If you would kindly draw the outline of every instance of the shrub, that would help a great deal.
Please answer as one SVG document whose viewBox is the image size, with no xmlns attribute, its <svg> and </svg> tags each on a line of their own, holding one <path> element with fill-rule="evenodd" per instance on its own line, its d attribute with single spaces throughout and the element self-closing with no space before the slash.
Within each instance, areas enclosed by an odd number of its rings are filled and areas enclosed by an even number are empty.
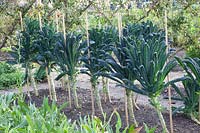
<svg viewBox="0 0 200 133">
<path fill-rule="evenodd" d="M 186 50 L 188 56 L 193 58 L 198 57 L 196 58 L 200 58 L 200 44 L 198 44 L 194 45 L 196 44 L 188 46 L 188 48 Z"/>
<path fill-rule="evenodd" d="M 18 70 L 14 67 L 4 62 L 3 62 L 1 63 L 0 64 L 0 89 L 8 88 L 12 88 L 20 85 L 21 84 L 24 77 L 24 74 L 20 71 Z"/>
<path fill-rule="evenodd" d="M 51 132 L 66 133 L 82 133 L 99 132 L 97 133 L 103 132 L 107 132 L 111 133 L 115 132 L 118 133 L 122 132 L 125 133 L 127 130 L 127 128 L 124 129 L 124 132 L 121 128 L 122 126 L 122 122 L 119 114 L 115 111 L 110 116 L 107 121 L 103 121 L 100 119 L 96 117 L 92 117 L 92 118 L 86 116 L 83 118 L 79 118 L 81 119 L 72 123 L 69 119 L 68 121 L 67 117 L 60 111 L 65 107 L 65 103 L 59 107 L 58 107 L 54 101 L 52 104 L 49 103 L 47 98 L 44 98 L 42 106 L 37 108 L 34 104 L 26 104 L 23 99 L 23 98 L 17 95 L 11 94 L 7 94 L 9 95 L 4 95 L 0 96 L 0 132 L 27 132 L 36 133 L 40 132 L 45 133 Z M 112 128 L 110 123 L 114 115 L 116 115 L 117 119 L 116 124 L 112 125 L 115 129 Z M 129 132 L 133 132 L 137 130 L 130 127 Z M 106 116 L 105 114 L 105 118 L 106 120 Z"/>
</svg>

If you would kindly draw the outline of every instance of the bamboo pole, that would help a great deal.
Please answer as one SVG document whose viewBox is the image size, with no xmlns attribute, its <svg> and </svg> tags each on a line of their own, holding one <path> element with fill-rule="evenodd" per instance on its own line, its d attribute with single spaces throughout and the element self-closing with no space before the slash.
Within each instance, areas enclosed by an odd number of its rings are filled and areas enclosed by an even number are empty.
<svg viewBox="0 0 200 133">
<path fill-rule="evenodd" d="M 124 95 L 125 109 L 126 124 L 126 126 L 129 126 L 129 118 L 128 115 L 129 117 L 128 108 L 128 102 L 127 104 L 128 100 L 126 89 L 124 89 Z M 118 25 L 118 31 L 119 37 L 119 41 L 121 44 L 122 30 L 122 18 L 121 13 L 117 13 Z"/>
<path fill-rule="evenodd" d="M 88 48 L 90 45 L 89 38 L 89 31 L 88 33 L 89 28 L 88 15 L 88 14 L 86 10 L 85 16 L 86 30 L 87 44 Z M 92 109 L 92 116 L 96 115 L 95 114 L 94 100 L 94 93 L 93 95 L 94 91 L 93 93 L 93 86 L 92 88 L 93 84 L 91 82 L 91 95 Z M 88 49 L 88 57 L 90 57 L 90 50 Z"/>
<path fill-rule="evenodd" d="M 127 101 L 128 97 L 127 99 L 126 89 L 124 89 L 124 96 L 125 106 L 125 110 L 126 124 L 127 128 L 129 125 L 129 121 L 128 112 L 128 108 Z"/>
<path fill-rule="evenodd" d="M 172 110 L 172 106 L 171 91 L 171 86 L 168 87 L 168 91 L 169 105 L 169 111 L 170 125 L 170 132 L 173 133 L 173 125 Z M 167 10 L 165 10 L 165 41 L 167 48 L 167 54 L 169 51 L 170 47 L 168 43 L 168 28 L 167 21 L 168 23 L 167 14 Z M 167 77 L 167 80 L 169 83 L 170 79 L 170 72 Z M 168 58 L 167 63 L 169 60 Z"/>
<path fill-rule="evenodd" d="M 56 23 L 56 31 L 59 32 L 59 27 L 58 14 L 59 10 L 57 8 L 55 15 L 55 17 L 56 21 L 55 19 Z"/>
<path fill-rule="evenodd" d="M 70 81 L 68 76 L 65 76 L 67 84 L 68 94 L 69 102 L 69 106 L 71 109 L 72 105 L 71 93 L 71 89 L 69 81 Z M 66 50 L 66 31 L 65 28 L 66 30 L 65 21 L 65 15 L 63 10 L 62 18 L 63 32 L 64 42 L 65 48 Z M 65 66 L 66 68 L 68 67 L 66 66 Z"/>
<path fill-rule="evenodd" d="M 22 13 L 23 12 L 19 11 L 20 19 L 21 31 L 23 31 L 23 22 Z"/>
<path fill-rule="evenodd" d="M 39 22 L 40 29 L 42 32 L 42 23 L 41 14 L 39 10 L 38 14 Z M 39 6 L 42 6 L 41 0 L 37 0 L 37 5 L 40 9 L 41 7 Z"/>
</svg>

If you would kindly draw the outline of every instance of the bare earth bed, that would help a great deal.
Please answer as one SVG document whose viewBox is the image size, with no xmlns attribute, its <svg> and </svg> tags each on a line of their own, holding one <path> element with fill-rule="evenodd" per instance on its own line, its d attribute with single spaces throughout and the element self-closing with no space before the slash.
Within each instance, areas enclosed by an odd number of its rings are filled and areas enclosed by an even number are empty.
<svg viewBox="0 0 200 133">
<path fill-rule="evenodd" d="M 91 114 L 90 90 L 86 89 L 78 89 L 78 93 L 79 101 L 81 105 L 81 107 L 77 109 L 73 106 L 70 109 L 68 106 L 62 110 L 68 118 L 72 120 L 73 121 L 77 120 L 81 117 L 83 117 Z M 137 120 L 138 121 L 140 126 L 142 126 L 144 122 L 150 127 L 154 127 L 156 126 L 157 128 L 156 133 L 161 133 L 161 126 L 158 118 L 156 113 L 153 108 L 149 106 L 139 105 L 140 109 L 135 111 L 135 115 Z M 173 116 L 174 124 L 174 129 L 175 133 L 199 133 L 200 131 L 200 126 L 195 123 L 185 116 L 184 116 L 180 114 L 178 115 Z M 114 98 L 113 98 L 111 103 L 102 101 L 102 105 L 104 110 L 107 114 L 107 116 L 110 116 L 114 109 L 118 109 L 117 110 L 121 117 L 123 125 L 124 128 L 125 126 L 125 119 L 124 104 L 120 99 Z M 31 92 L 31 101 L 26 95 L 26 102 L 31 102 L 36 104 L 36 106 L 41 106 L 44 96 L 48 97 L 48 90 L 44 89 L 42 89 L 38 91 L 40 95 L 38 97 L 33 94 L 33 92 Z M 58 99 L 57 104 L 60 105 L 69 100 L 67 98 L 68 94 L 67 91 L 64 90 L 60 88 L 56 88 L 57 93 L 57 97 Z M 168 113 L 163 113 L 168 127 L 169 129 L 169 117 Z M 100 112 L 96 106 L 96 111 L 95 115 L 99 117 L 103 120 L 103 118 Z M 111 122 L 111 126 L 112 124 L 113 126 L 116 119 L 114 116 Z M 144 132 L 144 130 L 141 131 Z"/>
</svg>

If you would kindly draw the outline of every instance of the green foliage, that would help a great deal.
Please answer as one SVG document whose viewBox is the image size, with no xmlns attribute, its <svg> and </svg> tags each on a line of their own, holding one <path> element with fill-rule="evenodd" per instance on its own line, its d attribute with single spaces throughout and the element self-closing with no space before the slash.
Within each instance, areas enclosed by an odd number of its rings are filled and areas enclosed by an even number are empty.
<svg viewBox="0 0 200 133">
<path fill-rule="evenodd" d="M 4 62 L 1 62 L 0 65 L 0 89 L 6 89 L 4 88 L 8 89 L 17 87 L 22 84 L 23 78 L 24 78 L 24 74 L 20 71 L 14 67 Z"/>
<path fill-rule="evenodd" d="M 182 60 L 180 58 L 176 57 L 176 59 L 181 67 L 185 70 L 187 79 L 183 81 L 182 82 L 184 86 L 184 91 L 182 91 L 182 89 L 177 87 L 175 84 L 172 85 L 173 87 L 176 91 L 179 96 L 180 97 L 176 98 L 175 99 L 183 101 L 185 106 L 184 107 L 180 107 L 175 110 L 175 112 L 178 111 L 182 111 L 187 114 L 191 116 L 193 116 L 197 117 L 198 105 L 198 100 L 200 89 L 200 59 L 198 58 L 192 58 L 188 57 Z"/>
<path fill-rule="evenodd" d="M 65 106 L 65 104 L 64 104 L 59 107 L 57 107 L 56 103 L 49 103 L 47 98 L 44 98 L 42 106 L 37 108 L 34 104 L 26 104 L 23 100 L 23 98 L 13 94 L 7 94 L 9 95 L 4 95 L 0 96 L 0 132 L 31 132 L 33 133 L 42 132 L 46 133 L 51 132 L 57 132 L 62 133 L 66 132 L 73 133 L 86 133 L 101 132 L 118 133 L 122 132 L 125 133 L 127 129 L 127 128 L 122 131 L 122 127 L 120 115 L 115 111 L 110 116 L 107 121 L 103 121 L 97 117 L 92 117 L 94 118 L 87 117 L 81 118 L 77 122 L 71 123 L 61 111 Z M 110 123 L 114 115 L 116 115 L 117 119 L 116 125 L 112 126 L 116 128 L 114 130 L 111 126 Z"/>
<path fill-rule="evenodd" d="M 148 133 L 155 133 L 156 129 L 156 127 L 150 128 L 144 123 L 143 126 L 144 124 L 145 132 Z"/>
<path fill-rule="evenodd" d="M 39 26 L 39 22 L 36 20 L 28 18 L 25 19 L 24 30 L 19 33 L 18 36 L 18 40 L 19 40 L 18 44 L 13 46 L 12 51 L 11 50 L 10 55 L 15 59 L 9 62 L 13 64 L 21 64 L 24 69 L 25 67 L 25 79 L 23 80 L 27 81 L 28 77 L 30 76 L 29 73 L 31 72 L 29 72 L 32 68 L 32 64 L 36 57 L 37 49 L 36 45 L 34 43 L 35 40 L 38 36 Z"/>
<path fill-rule="evenodd" d="M 199 43 L 197 44 L 191 45 L 187 47 L 186 51 L 188 56 L 193 58 L 197 57 L 195 58 L 200 58 L 200 51 L 199 53 L 200 49 L 200 44 Z"/>
<path fill-rule="evenodd" d="M 80 132 L 83 133 L 92 133 L 97 132 L 101 133 L 99 132 L 105 133 L 103 132 L 115 133 L 113 132 L 118 133 L 125 133 L 127 132 L 127 128 L 123 129 L 122 131 L 121 127 L 122 129 L 122 122 L 119 114 L 117 113 L 119 112 L 114 111 L 110 116 L 109 118 L 103 117 L 105 118 L 103 119 L 108 121 L 103 121 L 97 117 L 90 118 L 92 117 L 87 116 L 83 118 L 80 118 L 80 121 L 78 122 L 80 127 Z M 111 127 L 110 123 L 112 119 L 114 116 L 115 114 L 117 118 L 116 124 L 113 125 L 114 128 Z"/>
<path fill-rule="evenodd" d="M 37 69 L 36 70 L 34 74 L 34 77 L 36 81 L 41 82 L 47 79 L 46 72 L 44 68 L 42 67 Z"/>
<path fill-rule="evenodd" d="M 180 112 L 178 111 L 182 111 L 186 114 L 190 115 L 192 114 L 196 116 L 196 114 L 198 110 L 198 96 L 197 92 L 198 92 L 200 88 L 198 88 L 197 84 L 192 80 L 190 79 L 186 79 L 188 80 L 182 81 L 184 88 L 184 89 L 178 87 L 174 84 L 172 84 L 172 86 L 175 90 L 179 96 L 180 97 L 176 97 L 172 99 L 179 100 L 180 100 L 184 102 L 184 106 L 181 106 L 175 109 L 174 112 L 175 113 Z"/>
<path fill-rule="evenodd" d="M 78 67 L 80 61 L 81 53 L 82 50 L 85 46 L 81 43 L 82 35 L 80 34 L 70 33 L 67 35 L 66 36 L 66 44 L 65 46 L 65 41 L 62 33 L 59 34 L 59 39 L 56 43 L 56 46 L 54 51 L 55 57 L 54 59 L 57 65 L 61 68 L 62 72 L 61 73 L 58 77 L 57 79 L 61 78 L 62 77 L 67 74 L 69 77 L 73 79 L 78 73 L 77 67 Z"/>
<path fill-rule="evenodd" d="M 88 74 L 90 77 L 91 75 L 92 80 L 96 81 L 98 78 L 100 73 L 107 70 L 107 69 L 105 66 L 106 64 L 104 60 L 105 60 L 107 56 L 111 53 L 114 40 L 115 41 L 116 41 L 117 33 L 116 29 L 112 27 L 106 27 L 104 28 L 93 28 L 90 30 L 89 31 L 89 35 L 90 45 L 85 50 L 82 59 L 81 59 L 84 64 L 84 68 L 85 67 L 88 69 L 86 70 L 82 70 L 82 72 Z M 89 54 L 88 52 L 89 50 Z"/>
<path fill-rule="evenodd" d="M 46 132 L 64 132 L 68 131 L 69 132 L 73 132 L 75 128 L 74 124 L 70 124 L 67 120 L 65 115 L 59 112 L 63 108 L 58 108 L 54 102 L 50 106 L 47 98 L 45 98 L 41 107 L 40 108 L 36 108 L 34 104 L 30 104 L 28 105 L 22 100 L 18 97 L 14 97 L 14 95 L 8 95 L 6 96 L 1 96 L 0 100 L 4 102 L 1 102 L 2 106 L 0 108 L 0 131 L 3 132 L 41 132 L 39 131 Z M 13 99 L 17 98 L 17 101 Z M 6 102 L 6 106 L 4 105 Z"/>
<path fill-rule="evenodd" d="M 54 64 L 54 50 L 57 38 L 57 35 L 55 29 L 54 30 L 53 25 L 49 24 L 51 25 L 45 25 L 42 27 L 42 31 L 38 31 L 38 37 L 34 40 L 34 44 L 36 48 L 37 51 L 36 56 L 34 61 L 40 65 L 41 67 L 48 68 L 48 72 L 49 74 Z"/>
</svg>

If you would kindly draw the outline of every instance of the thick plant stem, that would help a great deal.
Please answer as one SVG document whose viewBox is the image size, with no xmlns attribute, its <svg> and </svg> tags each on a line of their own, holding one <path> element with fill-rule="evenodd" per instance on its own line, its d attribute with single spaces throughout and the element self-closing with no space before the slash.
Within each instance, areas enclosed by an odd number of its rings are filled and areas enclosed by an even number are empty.
<svg viewBox="0 0 200 133">
<path fill-rule="evenodd" d="M 31 69 L 30 71 L 30 75 L 29 73 L 31 80 L 31 82 L 33 85 L 35 95 L 38 96 L 39 95 L 37 85 L 34 77 L 33 76 Z"/>
<path fill-rule="evenodd" d="M 167 129 L 163 116 L 160 110 L 156 108 L 157 113 L 161 123 L 163 129 L 163 133 L 169 133 L 169 131 Z"/>
<path fill-rule="evenodd" d="M 101 110 L 102 114 L 104 113 L 103 110 L 101 102 L 101 98 L 99 93 L 98 84 L 94 81 L 92 84 L 94 91 L 96 99 L 97 104 L 99 109 Z"/>
<path fill-rule="evenodd" d="M 110 92 L 109 83 L 109 79 L 107 77 L 106 80 L 107 92 L 108 97 L 110 104 L 112 101 L 111 102 Z"/>
<path fill-rule="evenodd" d="M 104 102 L 106 103 L 107 99 L 107 95 L 106 90 L 107 92 L 106 87 L 105 79 L 106 78 L 102 77 L 102 81 L 103 91 Z"/>
<path fill-rule="evenodd" d="M 92 81 L 91 82 L 91 97 L 92 111 L 92 116 L 96 115 L 95 114 L 94 100 L 94 94 L 93 93 L 95 85 L 94 87 Z"/>
<path fill-rule="evenodd" d="M 126 89 L 124 89 L 124 98 L 125 106 L 125 110 L 126 124 L 127 128 L 129 125 L 129 120 L 128 113 L 128 109 L 127 100 Z"/>
<path fill-rule="evenodd" d="M 134 94 L 136 93 L 132 92 L 132 96 L 133 108 L 135 110 L 140 110 L 140 109 L 136 103 L 136 98 Z"/>
<path fill-rule="evenodd" d="M 126 88 L 127 102 L 129 114 L 131 121 L 133 121 L 136 127 L 138 127 L 138 124 L 135 118 L 134 112 L 133 109 L 132 97 L 132 93 L 134 93 L 130 90 L 127 90 Z"/>
<path fill-rule="evenodd" d="M 55 101 L 57 101 L 57 97 L 56 93 L 54 80 L 51 75 L 51 73 L 49 74 L 50 78 L 51 88 L 53 99 Z"/>
<path fill-rule="evenodd" d="M 66 78 L 67 87 L 68 93 L 69 103 L 69 107 L 72 108 L 72 103 L 71 94 L 71 90 L 70 83 L 71 85 L 70 81 L 66 75 L 65 79 Z"/>
<path fill-rule="evenodd" d="M 109 102 L 111 102 L 111 100 L 109 92 L 109 82 L 108 78 L 106 78 L 102 77 L 103 93 L 104 93 L 104 100 L 106 103 L 108 98 Z"/>
<path fill-rule="evenodd" d="M 26 80 L 26 84 L 28 92 L 28 96 L 30 97 L 30 84 L 29 71 L 30 71 L 28 67 L 27 71 L 28 75 Z"/>
<path fill-rule="evenodd" d="M 77 90 L 76 86 L 76 82 L 75 78 L 70 78 L 70 82 L 71 88 L 73 92 L 74 98 L 74 104 L 76 108 L 79 108 L 78 98 L 76 88 Z"/>
<path fill-rule="evenodd" d="M 157 97 L 152 97 L 151 100 L 152 105 L 154 106 L 158 115 L 160 121 L 163 129 L 163 133 L 169 133 L 168 129 L 167 129 L 165 121 L 161 112 L 161 106 L 158 100 L 157 101 Z"/>
<path fill-rule="evenodd" d="M 52 96 L 51 87 L 50 79 L 48 71 L 48 68 L 46 66 L 46 71 L 47 79 L 48 83 L 49 93 L 50 100 L 52 100 Z"/>
</svg>

